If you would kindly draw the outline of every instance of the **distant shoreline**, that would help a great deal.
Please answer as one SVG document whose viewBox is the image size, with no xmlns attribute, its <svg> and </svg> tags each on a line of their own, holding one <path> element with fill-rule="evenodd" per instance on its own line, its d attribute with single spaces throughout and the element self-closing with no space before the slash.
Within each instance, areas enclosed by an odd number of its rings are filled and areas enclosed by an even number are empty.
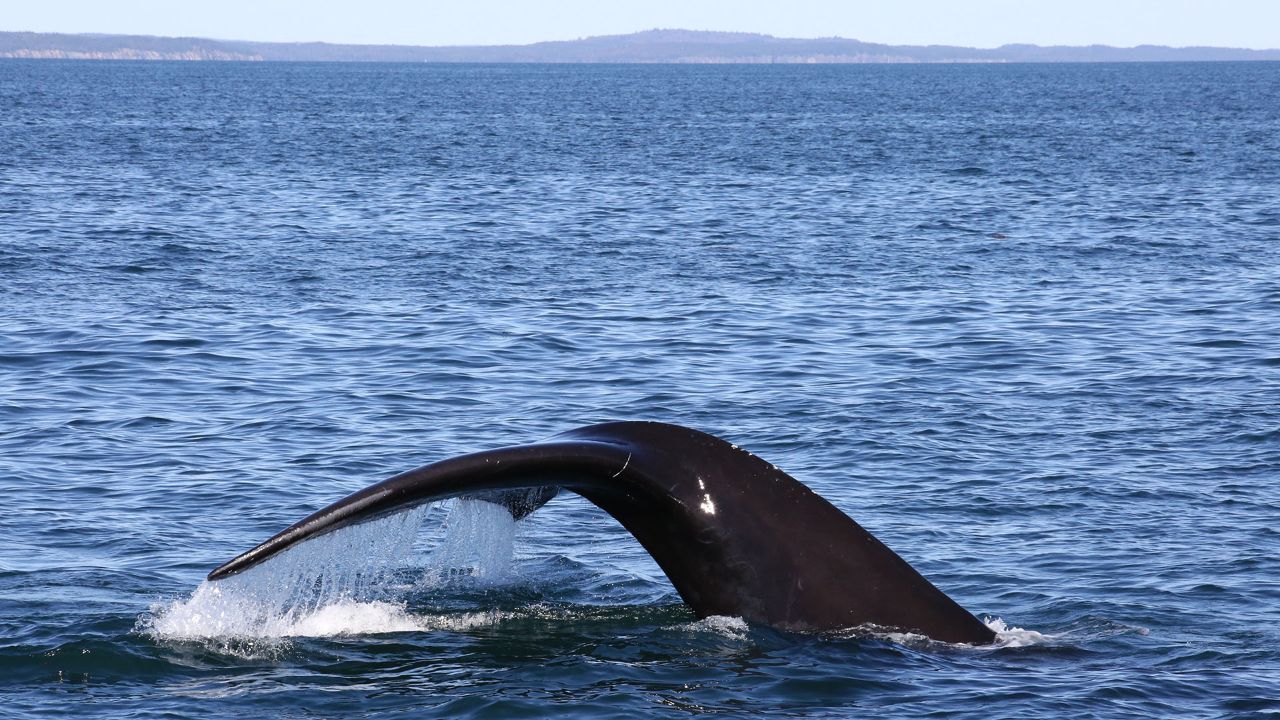
<svg viewBox="0 0 1280 720">
<path fill-rule="evenodd" d="M 1189 61 L 1280 61 L 1280 49 L 1261 50 L 1209 47 L 1173 47 L 1148 45 L 1126 48 L 1103 46 L 1042 46 L 1017 44 L 988 49 L 947 46 L 886 45 L 842 38 L 797 39 L 747 33 L 670 30 L 653 30 L 624 35 L 600 36 L 568 41 L 540 42 L 526 45 L 454 46 L 355 45 L 322 43 L 280 43 L 155 36 L 0 32 L 0 58 L 51 60 L 153 60 L 304 62 L 310 61 L 385 62 L 593 64 L 813 64 L 1184 62 Z"/>
</svg>

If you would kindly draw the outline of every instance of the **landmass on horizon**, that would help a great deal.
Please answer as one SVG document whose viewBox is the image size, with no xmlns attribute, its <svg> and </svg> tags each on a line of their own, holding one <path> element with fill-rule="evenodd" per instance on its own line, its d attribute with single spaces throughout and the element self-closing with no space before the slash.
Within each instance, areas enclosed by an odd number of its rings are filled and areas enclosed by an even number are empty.
<svg viewBox="0 0 1280 720">
<path fill-rule="evenodd" d="M 575 40 L 541 42 L 523 45 L 458 46 L 359 45 L 317 42 L 291 43 L 216 40 L 200 38 L 129 35 L 0 32 L 0 58 L 141 60 L 321 61 L 528 63 L 926 63 L 1234 61 L 1245 60 L 1280 60 L 1280 49 L 1261 50 L 1213 47 L 1175 47 L 1148 45 L 1124 48 L 1101 45 L 1079 46 L 1047 46 L 1011 44 L 989 49 L 936 45 L 887 45 L 837 37 L 814 39 L 783 38 L 754 33 L 657 29 L 629 34 L 588 37 Z"/>
</svg>

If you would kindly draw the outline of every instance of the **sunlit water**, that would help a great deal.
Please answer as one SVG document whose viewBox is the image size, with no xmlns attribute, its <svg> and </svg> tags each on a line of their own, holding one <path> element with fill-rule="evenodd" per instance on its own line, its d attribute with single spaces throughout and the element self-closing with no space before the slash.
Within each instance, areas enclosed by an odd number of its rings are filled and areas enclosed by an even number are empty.
<svg viewBox="0 0 1280 720">
<path fill-rule="evenodd" d="M 1280 100 L 1280 66 L 1257 64 L 958 67 L 582 67 L 170 64 L 0 61 L 0 678 L 4 716 L 482 717 L 557 716 L 1256 717 L 1280 712 Z M 721 434 L 807 483 L 864 525 L 1000 634 L 992 648 L 963 648 L 874 627 L 808 637 L 690 613 L 639 545 L 609 517 L 567 493 L 519 524 L 484 503 L 463 500 L 339 531 L 222 583 L 202 583 L 209 570 L 348 492 L 419 464 L 615 419 L 657 419 Z"/>
</svg>

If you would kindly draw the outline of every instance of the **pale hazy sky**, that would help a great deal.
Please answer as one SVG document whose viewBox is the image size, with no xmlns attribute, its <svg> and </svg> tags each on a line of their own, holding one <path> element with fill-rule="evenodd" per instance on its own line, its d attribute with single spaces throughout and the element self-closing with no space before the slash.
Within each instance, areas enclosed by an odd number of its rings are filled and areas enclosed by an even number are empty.
<svg viewBox="0 0 1280 720">
<path fill-rule="evenodd" d="M 946 44 L 987 47 L 1013 42 L 1080 45 L 1096 43 L 1123 46 L 1149 44 L 1280 48 L 1280 0 L 755 0 L 533 0 L 526 2 L 487 0 L 67 0 L 0 0 L 0 30 L 178 35 L 233 39 L 438 45 L 522 43 L 631 32 L 655 27 L 759 32 L 788 37 L 838 36 L 893 44 Z"/>
</svg>

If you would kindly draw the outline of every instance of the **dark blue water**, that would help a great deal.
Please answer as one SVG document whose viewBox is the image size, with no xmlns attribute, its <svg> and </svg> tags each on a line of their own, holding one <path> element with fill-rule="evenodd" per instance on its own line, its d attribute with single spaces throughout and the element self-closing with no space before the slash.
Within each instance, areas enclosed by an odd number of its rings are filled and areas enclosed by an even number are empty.
<svg viewBox="0 0 1280 720">
<path fill-rule="evenodd" d="M 477 717 L 557 716 L 1260 717 L 1280 711 L 1280 64 L 1201 64 L 968 67 L 599 67 L 106 63 L 0 61 L 0 695 L 6 716 Z M 432 509 L 409 555 L 393 563 L 376 598 L 280 612 L 192 597 L 207 571 L 306 514 L 366 484 L 419 464 L 612 419 L 655 419 L 698 427 L 753 451 L 823 493 L 975 614 L 1006 630 L 996 648 L 976 649 L 880 634 L 790 635 L 724 618 L 697 622 L 641 547 L 607 515 L 568 495 L 516 526 L 462 505 Z M 372 545 L 413 541 L 413 526 L 390 526 L 316 550 L 298 567 L 341 576 Z"/>
</svg>

